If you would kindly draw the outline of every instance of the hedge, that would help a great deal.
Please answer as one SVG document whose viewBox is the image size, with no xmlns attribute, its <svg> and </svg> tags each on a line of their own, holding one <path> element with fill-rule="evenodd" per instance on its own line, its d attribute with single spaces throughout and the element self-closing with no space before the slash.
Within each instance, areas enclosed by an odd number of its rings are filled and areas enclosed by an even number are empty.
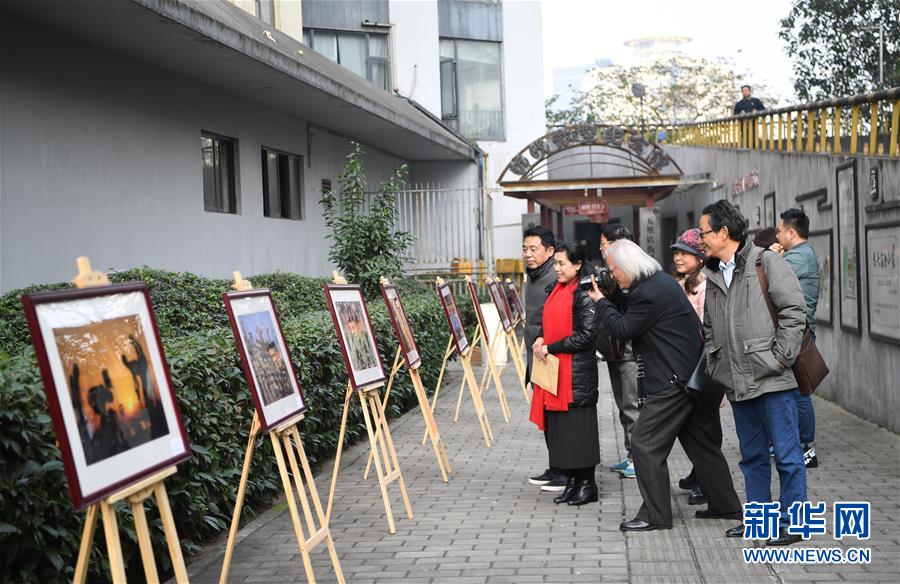
<svg viewBox="0 0 900 584">
<path fill-rule="evenodd" d="M 193 454 L 166 483 L 182 546 L 188 556 L 229 527 L 253 410 L 220 296 L 230 283 L 186 273 L 172 273 L 145 267 L 110 275 L 115 282 L 142 280 L 148 285 Z M 46 404 L 42 384 L 19 300 L 22 289 L 0 296 L 0 551 L 0 581 L 43 582 L 71 579 L 85 513 L 72 510 Z M 256 287 L 271 286 L 290 351 L 310 410 L 301 426 L 305 449 L 313 465 L 335 454 L 346 383 L 346 375 L 322 291 L 323 280 L 281 273 L 250 277 Z M 400 283 L 403 300 L 423 358 L 422 376 L 427 389 L 434 385 L 449 332 L 436 294 L 425 288 Z M 279 497 L 281 486 L 269 445 L 258 439 L 242 517 L 249 518 Z M 396 343 L 384 302 L 374 297 L 368 305 L 386 370 L 393 361 Z M 129 573 L 140 578 L 139 557 L 129 509 L 119 510 L 120 529 Z M 394 417 L 418 404 L 408 376 L 399 375 L 394 382 L 388 415 Z M 151 508 L 151 535 L 160 571 L 169 574 L 168 555 L 159 518 Z M 108 579 L 102 535 L 97 535 L 91 560 L 91 579 Z M 357 402 L 348 420 L 347 441 L 354 442 L 366 431 Z M 60 289 L 68 285 L 58 284 L 27 289 Z M 464 320 L 472 322 L 472 311 L 464 311 Z"/>
</svg>

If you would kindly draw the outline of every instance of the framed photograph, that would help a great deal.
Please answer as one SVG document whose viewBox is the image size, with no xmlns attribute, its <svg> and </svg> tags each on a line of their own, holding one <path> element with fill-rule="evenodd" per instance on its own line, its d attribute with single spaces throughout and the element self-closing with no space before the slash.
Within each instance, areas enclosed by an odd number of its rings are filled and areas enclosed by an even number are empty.
<svg viewBox="0 0 900 584">
<path fill-rule="evenodd" d="M 497 308 L 502 326 L 505 332 L 512 328 L 512 321 L 510 313 L 510 309 L 507 303 L 505 295 L 501 288 L 499 283 L 493 281 L 488 284 L 490 293 L 494 304 Z"/>
<path fill-rule="evenodd" d="M 281 423 L 305 412 L 307 408 L 289 353 L 269 289 L 261 289 L 242 292 L 231 292 L 222 294 L 238 349 L 243 369 L 263 432 L 267 432 Z"/>
<path fill-rule="evenodd" d="M 865 229 L 866 258 L 867 268 L 869 337 L 900 345 L 900 259 L 897 254 L 900 246 L 900 220 L 887 223 L 867 225 Z"/>
<path fill-rule="evenodd" d="M 452 333 L 457 351 L 460 356 L 464 355 L 469 346 L 469 343 L 464 330 L 453 292 L 449 284 L 444 284 L 438 287 L 438 292 L 443 308 L 446 317 Z"/>
<path fill-rule="evenodd" d="M 839 289 L 840 323 L 843 330 L 860 334 L 861 307 L 860 274 L 858 242 L 859 238 L 859 228 L 857 220 L 858 200 L 856 169 L 856 160 L 837 166 L 836 173 L 836 185 L 838 213 L 838 256 L 840 268 L 839 272 L 840 284 Z"/>
<path fill-rule="evenodd" d="M 477 289 L 474 282 L 469 281 L 467 284 L 467 290 L 475 310 L 478 322 L 481 328 L 485 343 L 489 345 L 490 343 L 490 338 L 478 296 Z"/>
<path fill-rule="evenodd" d="M 820 293 L 815 315 L 817 324 L 832 327 L 833 323 L 833 290 L 834 274 L 832 256 L 833 258 L 833 233 L 831 229 L 819 231 L 810 232 L 808 241 L 816 253 L 820 282 Z"/>
<path fill-rule="evenodd" d="M 406 314 L 396 286 L 392 285 L 382 285 L 382 294 L 388 309 L 394 330 L 398 339 L 407 367 L 412 368 L 417 367 L 421 360 L 417 346 Z"/>
<path fill-rule="evenodd" d="M 124 284 L 26 295 L 22 297 L 73 505 L 80 509 L 189 457 L 190 451 L 146 287 L 143 283 Z"/>
<path fill-rule="evenodd" d="M 506 293 L 508 304 L 510 307 L 514 321 L 519 320 L 524 323 L 525 319 L 525 310 L 516 286 L 514 282 L 510 281 L 506 283 Z"/>
<path fill-rule="evenodd" d="M 326 284 L 325 291 L 346 368 L 354 390 L 383 383 L 386 377 L 363 295 L 359 285 L 344 285 Z"/>
<path fill-rule="evenodd" d="M 764 223 L 763 227 L 777 227 L 778 223 L 778 219 L 776 211 L 775 191 L 767 194 L 763 198 L 763 219 Z"/>
</svg>

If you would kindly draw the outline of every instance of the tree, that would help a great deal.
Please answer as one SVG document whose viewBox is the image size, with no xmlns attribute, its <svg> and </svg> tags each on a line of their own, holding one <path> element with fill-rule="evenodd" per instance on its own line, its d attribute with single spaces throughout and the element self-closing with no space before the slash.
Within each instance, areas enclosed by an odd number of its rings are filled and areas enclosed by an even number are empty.
<svg viewBox="0 0 900 584">
<path fill-rule="evenodd" d="M 546 101 L 548 125 L 603 122 L 639 127 L 642 117 L 647 126 L 729 116 L 737 98 L 736 81 L 740 81 L 725 60 L 712 61 L 702 58 L 680 54 L 647 63 L 633 66 L 610 66 L 590 70 L 589 88 L 575 97 L 569 110 L 553 111 L 556 98 Z M 643 101 L 643 117 L 640 99 L 632 95 L 632 86 L 635 82 L 644 85 L 646 92 Z"/>
<path fill-rule="evenodd" d="M 809 101 L 867 93 L 879 88 L 879 41 L 878 24 L 884 24 L 884 75 L 886 88 L 900 86 L 900 4 L 895 0 L 794 0 L 790 14 L 781 21 L 780 37 L 786 42 L 787 53 L 794 60 L 795 90 L 800 100 Z"/>
<path fill-rule="evenodd" d="M 344 169 L 337 177 L 340 194 L 330 190 L 323 191 L 321 201 L 325 223 L 333 231 L 328 237 L 332 242 L 328 258 L 338 266 L 350 282 L 360 284 L 365 295 L 371 298 L 380 294 L 380 276 L 393 280 L 399 280 L 403 275 L 403 266 L 406 260 L 406 251 L 414 238 L 407 232 L 394 230 L 398 216 L 397 205 L 397 193 L 404 185 L 408 171 L 406 165 L 399 166 L 387 180 L 379 184 L 375 192 L 367 193 L 363 158 L 364 153 L 359 143 L 351 142 Z"/>
</svg>

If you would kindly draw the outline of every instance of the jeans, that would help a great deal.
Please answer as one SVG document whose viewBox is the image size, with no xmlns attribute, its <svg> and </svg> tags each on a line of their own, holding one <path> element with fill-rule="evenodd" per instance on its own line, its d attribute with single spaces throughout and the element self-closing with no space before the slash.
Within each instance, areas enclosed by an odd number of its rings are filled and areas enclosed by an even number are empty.
<svg viewBox="0 0 900 584">
<path fill-rule="evenodd" d="M 793 502 L 807 500 L 807 479 L 798 427 L 797 400 L 798 389 L 763 394 L 748 401 L 731 402 L 740 446 L 741 460 L 739 464 L 745 480 L 746 498 L 748 502 L 768 502 L 772 501 L 771 488 L 771 466 L 768 447 L 771 442 L 774 450 L 776 468 L 779 476 L 782 523 L 788 520 L 788 510 Z"/>
<path fill-rule="evenodd" d="M 810 444 L 814 442 L 815 438 L 815 413 L 810 395 L 803 395 L 797 392 L 797 404 L 799 420 L 799 430 L 800 440 L 802 444 Z M 811 333 L 812 340 L 815 342 L 815 334 Z"/>
</svg>

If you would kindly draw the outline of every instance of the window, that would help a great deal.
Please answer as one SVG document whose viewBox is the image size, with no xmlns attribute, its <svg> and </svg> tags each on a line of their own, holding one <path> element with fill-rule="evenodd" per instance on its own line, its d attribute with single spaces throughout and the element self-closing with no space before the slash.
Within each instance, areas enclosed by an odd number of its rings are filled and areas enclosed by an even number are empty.
<svg viewBox="0 0 900 584">
<path fill-rule="evenodd" d="M 204 207 L 205 211 L 237 214 L 237 200 L 235 184 L 235 147 L 236 141 L 232 139 L 207 133 L 201 133 L 201 143 L 204 201 Z"/>
<path fill-rule="evenodd" d="M 264 147 L 262 151 L 262 168 L 264 213 L 266 217 L 293 219 L 302 219 L 303 177 L 303 156 L 282 152 Z"/>
<path fill-rule="evenodd" d="M 255 0 L 256 13 L 257 17 L 266 23 L 273 26 L 275 25 L 275 0 Z"/>
<path fill-rule="evenodd" d="M 358 75 L 371 81 L 377 86 L 387 91 L 391 91 L 390 64 L 388 46 L 388 38 L 386 34 L 345 32 L 316 29 L 304 29 L 304 42 L 317 52 L 349 69 Z"/>
<path fill-rule="evenodd" d="M 482 140 L 502 140 L 504 136 L 501 53 L 501 44 L 494 42 L 440 39 L 441 104 L 442 120 L 467 138 Z"/>
</svg>

